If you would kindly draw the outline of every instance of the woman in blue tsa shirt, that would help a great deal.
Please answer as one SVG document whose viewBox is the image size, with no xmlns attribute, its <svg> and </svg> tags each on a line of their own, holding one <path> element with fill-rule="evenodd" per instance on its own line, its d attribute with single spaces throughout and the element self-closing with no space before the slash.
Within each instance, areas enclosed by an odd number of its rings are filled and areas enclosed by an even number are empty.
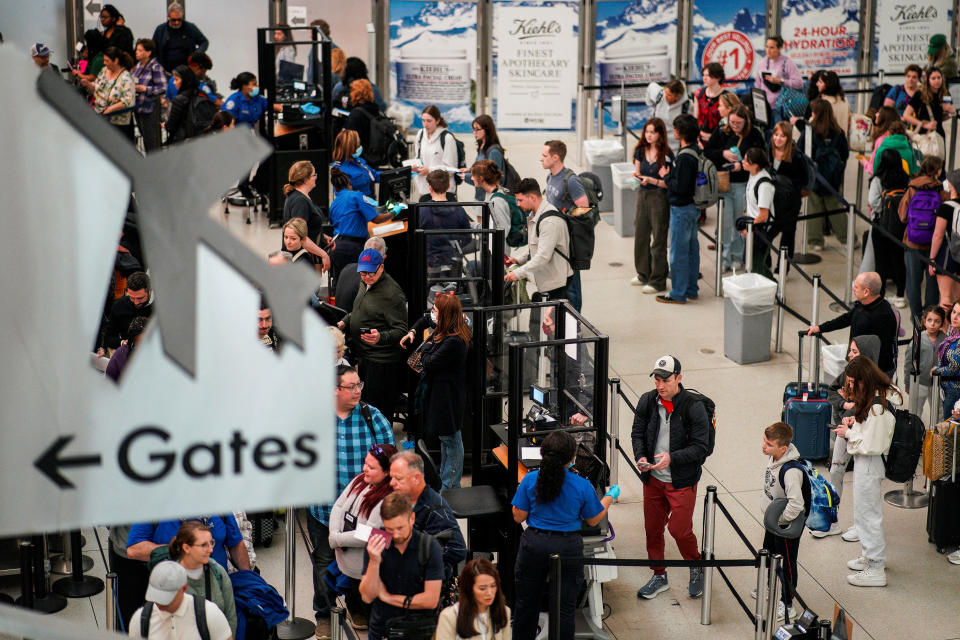
<svg viewBox="0 0 960 640">
<path fill-rule="evenodd" d="M 601 521 L 611 504 L 621 492 L 615 484 L 602 499 L 598 499 L 592 483 L 569 470 L 574 465 L 577 444 L 573 436 L 563 431 L 555 431 L 546 437 L 541 446 L 541 461 L 539 469 L 525 474 L 512 501 L 514 519 L 518 524 L 526 520 L 528 525 L 522 536 L 515 567 L 516 586 L 514 640 L 532 640 L 536 637 L 541 597 L 546 585 L 549 557 L 555 553 L 564 558 L 582 558 L 581 520 L 592 527 Z M 582 565 L 568 563 L 561 569 L 560 640 L 573 640 L 575 628 L 574 618 L 576 601 L 584 576 Z"/>
<path fill-rule="evenodd" d="M 242 72 L 231 80 L 230 87 L 233 92 L 222 105 L 222 110 L 231 113 L 238 125 L 242 124 L 252 128 L 258 122 L 268 106 L 268 100 L 260 94 L 256 76 L 249 72 Z M 274 105 L 274 111 L 282 111 L 282 105 Z"/>
<path fill-rule="evenodd" d="M 332 167 L 339 169 L 349 178 L 353 190 L 365 196 L 374 197 L 374 184 L 380 182 L 380 172 L 370 167 L 362 157 L 363 149 L 358 132 L 350 129 L 344 129 L 336 137 L 332 156 L 333 162 Z"/>
<path fill-rule="evenodd" d="M 381 223 L 390 220 L 393 216 L 390 212 L 376 213 L 376 202 L 369 197 L 353 189 L 352 181 L 347 174 L 335 165 L 331 168 L 330 179 L 335 195 L 330 207 L 330 221 L 333 225 L 336 239 L 336 244 L 332 254 L 332 276 L 335 282 L 341 269 L 347 265 L 357 262 L 366 240 L 369 236 L 367 222 Z"/>
</svg>

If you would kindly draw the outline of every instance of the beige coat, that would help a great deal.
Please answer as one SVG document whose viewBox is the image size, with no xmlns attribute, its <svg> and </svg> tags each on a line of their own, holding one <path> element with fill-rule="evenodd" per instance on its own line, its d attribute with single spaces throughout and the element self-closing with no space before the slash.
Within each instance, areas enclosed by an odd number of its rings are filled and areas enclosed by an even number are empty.
<svg viewBox="0 0 960 640">
<path fill-rule="evenodd" d="M 511 256 L 521 265 L 515 272 L 518 277 L 533 280 L 539 292 L 546 292 L 565 286 L 568 280 L 574 273 L 567 260 L 556 252 L 557 250 L 570 257 L 570 242 L 569 233 L 566 223 L 561 217 L 551 216 L 545 219 L 540 226 L 541 235 L 537 236 L 537 222 L 544 212 L 556 209 L 544 198 L 536 212 L 528 216 L 528 245 L 514 250 Z"/>
<path fill-rule="evenodd" d="M 454 604 L 442 610 L 440 614 L 434 640 L 511 640 L 512 636 L 510 616 L 510 609 L 507 607 L 507 623 L 505 627 L 499 631 L 491 635 L 488 633 L 485 638 L 480 635 L 473 636 L 469 638 L 459 638 L 456 631 L 456 625 L 459 608 L 459 604 Z"/>
</svg>

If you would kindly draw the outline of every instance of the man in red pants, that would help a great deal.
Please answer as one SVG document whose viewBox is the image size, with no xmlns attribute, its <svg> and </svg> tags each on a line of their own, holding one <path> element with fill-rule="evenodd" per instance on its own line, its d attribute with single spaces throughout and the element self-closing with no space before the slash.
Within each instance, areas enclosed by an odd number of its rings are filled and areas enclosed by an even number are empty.
<svg viewBox="0 0 960 640">
<path fill-rule="evenodd" d="M 669 530 L 685 560 L 700 560 L 697 538 L 693 532 L 693 515 L 696 497 L 696 488 L 702 472 L 702 465 L 707 455 L 709 420 L 703 403 L 683 388 L 680 362 L 672 356 L 666 355 L 658 359 L 651 374 L 655 380 L 655 390 L 645 393 L 638 402 L 631 436 L 637 467 L 642 472 L 644 516 L 648 558 L 663 559 L 665 542 L 664 529 Z M 638 597 L 650 599 L 669 588 L 665 567 L 654 567 L 654 575 L 637 593 Z M 691 598 L 702 596 L 702 568 L 690 568 L 688 591 Z"/>
</svg>

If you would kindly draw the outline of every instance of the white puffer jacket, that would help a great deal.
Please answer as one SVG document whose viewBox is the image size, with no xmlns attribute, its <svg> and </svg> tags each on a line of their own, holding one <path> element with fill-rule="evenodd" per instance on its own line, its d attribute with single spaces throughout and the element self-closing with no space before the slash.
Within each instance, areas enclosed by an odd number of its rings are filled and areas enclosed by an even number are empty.
<svg viewBox="0 0 960 640">
<path fill-rule="evenodd" d="M 891 389 L 887 394 L 887 403 L 891 410 L 884 410 L 880 404 L 876 403 L 870 408 L 867 418 L 864 422 L 857 422 L 846 432 L 847 450 L 851 455 L 863 455 L 870 456 L 885 455 L 889 453 L 895 425 L 895 418 L 892 408 L 901 406 L 903 401 L 899 390 Z"/>
</svg>

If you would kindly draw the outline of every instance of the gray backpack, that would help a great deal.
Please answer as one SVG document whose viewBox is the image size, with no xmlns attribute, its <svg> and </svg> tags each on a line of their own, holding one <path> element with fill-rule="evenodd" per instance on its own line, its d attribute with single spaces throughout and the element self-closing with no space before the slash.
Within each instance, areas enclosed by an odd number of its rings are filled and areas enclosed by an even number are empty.
<svg viewBox="0 0 960 640">
<path fill-rule="evenodd" d="M 679 155 L 687 154 L 696 156 L 698 160 L 698 167 L 693 197 L 695 207 L 699 209 L 705 209 L 716 204 L 720 198 L 717 170 L 713 162 L 702 153 L 698 153 L 691 146 L 680 150 Z"/>
</svg>

